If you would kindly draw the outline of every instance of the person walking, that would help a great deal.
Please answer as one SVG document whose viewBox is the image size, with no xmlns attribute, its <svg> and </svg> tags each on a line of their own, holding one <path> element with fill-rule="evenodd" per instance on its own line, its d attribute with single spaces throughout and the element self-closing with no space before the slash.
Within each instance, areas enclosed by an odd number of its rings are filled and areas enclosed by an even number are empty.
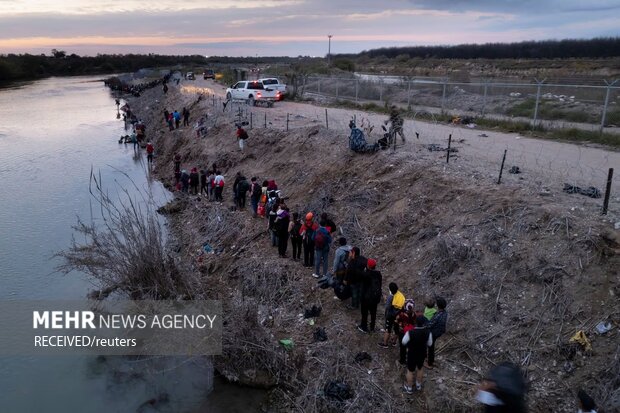
<svg viewBox="0 0 620 413">
<path fill-rule="evenodd" d="M 302 242 L 304 258 L 304 267 L 312 267 L 314 264 L 314 232 L 318 229 L 318 225 L 314 221 L 314 216 L 312 212 L 308 212 L 305 217 L 305 220 L 300 231 L 300 235 L 302 236 Z"/>
<path fill-rule="evenodd" d="M 213 170 L 209 170 L 207 180 L 207 184 L 209 202 L 214 200 L 215 192 L 215 171 Z"/>
<path fill-rule="evenodd" d="M 243 129 L 241 125 L 238 125 L 236 134 L 238 141 L 240 149 L 243 153 L 245 145 L 245 141 L 248 137 L 248 136 L 247 132 Z"/>
<path fill-rule="evenodd" d="M 323 276 L 327 275 L 329 255 L 332 239 L 328 229 L 324 226 L 326 225 L 325 221 L 319 221 L 319 228 L 314 233 L 315 272 L 311 275 L 316 278 L 321 278 L 321 262 L 323 269 Z"/>
<path fill-rule="evenodd" d="M 190 178 L 189 175 L 186 170 L 182 170 L 181 173 L 180 180 L 182 187 L 182 192 L 187 193 L 189 188 L 189 182 Z"/>
<path fill-rule="evenodd" d="M 183 126 L 189 126 L 189 118 L 190 114 L 189 110 L 184 107 L 182 110 L 183 122 Z"/>
<path fill-rule="evenodd" d="M 222 196 L 225 183 L 224 177 L 221 175 L 221 171 L 217 171 L 214 180 L 215 196 L 215 200 L 221 202 L 223 202 L 223 196 Z"/>
<path fill-rule="evenodd" d="M 395 324 L 395 320 L 398 313 L 403 309 L 406 299 L 403 293 L 399 291 L 398 285 L 392 281 L 389 285 L 390 296 L 386 302 L 385 317 L 385 330 L 383 339 L 378 345 L 383 348 L 388 348 L 391 338 L 391 332 L 398 333 L 397 327 Z"/>
<path fill-rule="evenodd" d="M 293 214 L 293 219 L 290 221 L 288 230 L 291 241 L 292 247 L 292 260 L 296 261 L 301 259 L 302 247 L 302 237 L 300 233 L 302 225 L 298 211 Z"/>
<path fill-rule="evenodd" d="M 367 269 L 362 273 L 361 288 L 361 322 L 357 329 L 365 333 L 374 332 L 375 328 L 377 307 L 381 299 L 382 283 L 382 274 L 376 268 L 376 260 L 372 259 L 367 259 Z M 368 325 L 368 316 L 370 313 L 370 325 Z"/>
<path fill-rule="evenodd" d="M 413 388 L 414 374 L 417 370 L 415 385 L 418 391 L 422 389 L 423 371 L 424 363 L 427 353 L 427 347 L 431 346 L 433 342 L 433 337 L 431 331 L 425 327 L 426 318 L 421 315 L 416 318 L 416 326 L 405 334 L 402 340 L 402 344 L 407 347 L 407 363 L 406 382 L 403 386 L 403 390 L 408 394 L 413 394 Z"/>
<path fill-rule="evenodd" d="M 239 207 L 238 198 L 238 185 L 240 181 L 242 175 L 240 171 L 235 174 L 235 179 L 234 179 L 232 188 L 233 194 L 233 200 L 235 207 Z"/>
<path fill-rule="evenodd" d="M 271 206 L 271 208 L 268 214 L 268 231 L 270 235 L 272 248 L 278 246 L 278 236 L 277 229 L 275 223 L 277 216 L 278 209 L 279 205 L 279 202 L 274 202 Z"/>
<path fill-rule="evenodd" d="M 174 129 L 174 117 L 173 113 L 169 113 L 168 118 L 168 123 L 169 131 L 173 131 Z"/>
<path fill-rule="evenodd" d="M 168 110 L 166 108 L 163 112 L 164 118 L 164 122 L 166 123 L 168 122 L 169 114 Z"/>
<path fill-rule="evenodd" d="M 404 308 L 397 314 L 395 322 L 398 329 L 398 341 L 400 349 L 400 355 L 399 362 L 402 366 L 406 364 L 407 347 L 402 342 L 405 334 L 409 331 L 414 328 L 416 324 L 415 303 L 413 299 L 407 299 L 405 302 Z"/>
<path fill-rule="evenodd" d="M 239 208 L 241 209 L 245 209 L 246 203 L 246 199 L 247 193 L 250 188 L 250 185 L 245 177 L 245 176 L 242 175 L 238 183 L 237 188 L 237 203 Z"/>
<path fill-rule="evenodd" d="M 135 152 L 137 151 L 138 147 L 138 143 L 137 136 L 134 130 L 131 135 L 131 141 L 133 145 L 134 151 Z"/>
<path fill-rule="evenodd" d="M 152 166 L 154 150 L 154 148 L 153 144 L 149 141 L 146 146 L 147 157 L 147 161 L 150 167 L 151 166 Z"/>
<path fill-rule="evenodd" d="M 174 120 L 175 124 L 175 129 L 178 129 L 180 124 L 181 116 L 180 114 L 176 109 L 173 113 Z"/>
</svg>

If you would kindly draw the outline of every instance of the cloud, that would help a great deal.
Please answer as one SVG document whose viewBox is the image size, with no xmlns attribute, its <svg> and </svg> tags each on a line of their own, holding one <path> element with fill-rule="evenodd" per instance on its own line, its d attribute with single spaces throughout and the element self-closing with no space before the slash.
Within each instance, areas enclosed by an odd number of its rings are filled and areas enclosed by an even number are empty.
<svg viewBox="0 0 620 413">
<path fill-rule="evenodd" d="M 327 33 L 333 34 L 332 49 L 334 53 L 359 51 L 376 47 L 399 45 L 448 44 L 532 40 L 569 37 L 573 38 L 620 34 L 620 14 L 609 13 L 609 7 L 619 7 L 617 1 L 594 0 L 586 4 L 573 0 L 519 0 L 382 0 L 265 0 L 261 1 L 239 0 L 185 0 L 176 4 L 166 0 L 106 0 L 67 0 L 61 4 L 55 0 L 26 0 L 21 2 L 4 2 L 0 0 L 0 52 L 30 51 L 48 47 L 65 47 L 68 51 L 85 50 L 107 52 L 132 45 L 135 52 L 158 50 L 176 54 L 203 48 L 210 54 L 232 54 L 255 50 L 249 54 L 274 55 L 324 54 Z M 1 12 L 7 7 L 15 8 L 17 3 L 23 6 L 19 12 Z M 46 12 L 33 12 L 47 7 Z"/>
</svg>

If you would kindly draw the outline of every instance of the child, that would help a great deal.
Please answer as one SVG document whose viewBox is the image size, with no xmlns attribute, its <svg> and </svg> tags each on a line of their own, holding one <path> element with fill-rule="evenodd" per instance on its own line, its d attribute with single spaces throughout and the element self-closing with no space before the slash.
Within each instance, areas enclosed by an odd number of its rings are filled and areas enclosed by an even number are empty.
<svg viewBox="0 0 620 413">
<path fill-rule="evenodd" d="M 434 297 L 430 296 L 426 296 L 424 304 L 425 303 L 424 316 L 429 322 L 438 310 L 435 307 L 435 301 Z"/>
<path fill-rule="evenodd" d="M 433 336 L 433 342 L 431 346 L 429 346 L 428 353 L 428 363 L 426 367 L 430 369 L 434 368 L 435 349 L 435 345 L 437 341 L 446 331 L 447 320 L 448 316 L 446 310 L 447 303 L 445 299 L 441 297 L 437 297 L 436 302 L 438 310 L 427 325 Z"/>
<path fill-rule="evenodd" d="M 397 327 L 395 324 L 395 320 L 396 316 L 403 308 L 406 300 L 404 294 L 400 292 L 396 283 L 393 282 L 389 284 L 389 289 L 390 295 L 386 301 L 385 322 L 385 329 L 383 341 L 378 343 L 379 346 L 383 348 L 388 348 L 392 331 L 397 334 Z"/>
</svg>

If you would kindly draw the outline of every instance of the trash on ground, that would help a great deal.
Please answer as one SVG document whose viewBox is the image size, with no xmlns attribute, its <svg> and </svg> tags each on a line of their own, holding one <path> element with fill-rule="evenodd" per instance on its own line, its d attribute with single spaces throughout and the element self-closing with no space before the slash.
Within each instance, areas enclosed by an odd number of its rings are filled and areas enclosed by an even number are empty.
<svg viewBox="0 0 620 413">
<path fill-rule="evenodd" d="M 322 342 L 327 341 L 327 335 L 324 327 L 319 327 L 314 331 L 313 336 L 315 342 Z"/>
<path fill-rule="evenodd" d="M 517 166 L 512 166 L 509 171 L 509 173 L 514 174 L 520 174 L 521 172 L 520 168 Z"/>
<path fill-rule="evenodd" d="M 563 191 L 570 194 L 578 193 L 587 196 L 591 198 L 601 198 L 602 195 L 600 190 L 595 187 L 581 188 L 577 186 L 571 185 L 565 182 L 564 186 Z"/>
<path fill-rule="evenodd" d="M 585 334 L 582 330 L 579 330 L 569 341 L 570 343 L 574 342 L 580 344 L 585 351 L 591 351 L 592 349 L 591 343 Z"/>
<path fill-rule="evenodd" d="M 324 390 L 324 395 L 331 398 L 341 401 L 347 400 L 353 398 L 353 392 L 348 384 L 342 381 L 330 381 L 325 385 Z"/>
<path fill-rule="evenodd" d="M 610 322 L 601 322 L 597 324 L 595 328 L 598 333 L 600 334 L 604 334 L 608 332 L 612 329 L 612 326 Z"/>
<path fill-rule="evenodd" d="M 287 350 L 292 350 L 294 346 L 294 343 L 292 339 L 282 339 L 278 342 Z"/>
<path fill-rule="evenodd" d="M 314 305 L 310 308 L 305 310 L 304 314 L 304 318 L 314 318 L 320 316 L 322 308 L 322 307 Z"/>
</svg>

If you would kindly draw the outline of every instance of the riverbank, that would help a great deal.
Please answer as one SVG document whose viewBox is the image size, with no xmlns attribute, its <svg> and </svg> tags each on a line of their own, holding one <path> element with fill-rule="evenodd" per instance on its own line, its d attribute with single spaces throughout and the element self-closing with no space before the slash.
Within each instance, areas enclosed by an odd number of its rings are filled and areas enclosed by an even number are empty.
<svg viewBox="0 0 620 413">
<path fill-rule="evenodd" d="M 602 406 L 613 406 L 611 389 L 618 388 L 618 327 L 600 337 L 592 332 L 599 321 L 615 318 L 620 311 L 618 275 L 620 247 L 618 232 L 595 212 L 599 208 L 592 200 L 531 191 L 531 186 L 510 182 L 499 188 L 480 181 L 487 176 L 481 165 L 472 176 L 466 163 L 448 171 L 414 141 L 395 153 L 388 151 L 371 156 L 356 155 L 347 150 L 344 131 L 323 128 L 318 122 L 289 131 L 270 127 L 250 130 L 245 154 L 237 146 L 234 124 L 237 109 L 222 113 L 222 107 L 195 93 L 220 93 L 212 83 L 184 83 L 165 94 L 158 88 L 147 90 L 138 98 L 128 98 L 132 109 L 147 124 L 147 137 L 154 142 L 156 153 L 153 174 L 172 190 L 174 184 L 172 156 L 179 152 L 183 169 L 208 167 L 215 162 L 227 178 L 224 204 L 207 202 L 203 197 L 177 194 L 169 210 L 170 228 L 178 240 L 179 257 L 187 270 L 199 275 L 209 298 L 222 300 L 225 312 L 224 353 L 213 360 L 217 369 L 229 380 L 271 389 L 271 411 L 469 411 L 476 406 L 470 393 L 491 366 L 507 359 L 522 367 L 530 384 L 529 401 L 530 410 L 575 411 L 574 394 L 577 388 L 586 388 Z M 252 218 L 250 212 L 233 210 L 231 184 L 236 172 L 278 181 L 292 211 L 329 212 L 352 245 L 360 246 L 364 255 L 376 259 L 385 283 L 396 281 L 406 296 L 414 298 L 419 309 L 426 294 L 440 295 L 448 299 L 449 332 L 438 341 L 438 367 L 427 372 L 423 391 L 410 396 L 401 393 L 405 370 L 398 364 L 398 350 L 378 348 L 379 333 L 364 335 L 356 330 L 360 311 L 349 309 L 328 290 L 318 289 L 310 270 L 289 259 L 281 259 L 269 244 L 265 220 Z M 187 106 L 193 119 L 206 116 L 206 137 L 198 138 L 192 126 L 169 131 L 163 120 L 163 110 L 180 110 Z M 344 381 L 352 389 L 352 398 L 342 401 L 324 395 L 324 386 L 331 381 Z M 578 330 L 586 331 L 595 351 L 587 352 L 569 345 L 569 338 Z M 311 320 L 302 317 L 305 310 L 315 305 L 322 307 L 321 315 Z M 274 124 L 288 117 L 276 108 L 268 113 Z M 367 352 L 373 360 L 358 363 L 354 360 L 358 353 Z M 317 328 L 324 328 L 327 341 L 314 340 Z M 293 339 L 294 347 L 288 350 L 279 344 L 280 339 Z M 217 254 L 202 254 L 205 243 Z M 384 319 L 379 309 L 378 327 Z"/>
</svg>

